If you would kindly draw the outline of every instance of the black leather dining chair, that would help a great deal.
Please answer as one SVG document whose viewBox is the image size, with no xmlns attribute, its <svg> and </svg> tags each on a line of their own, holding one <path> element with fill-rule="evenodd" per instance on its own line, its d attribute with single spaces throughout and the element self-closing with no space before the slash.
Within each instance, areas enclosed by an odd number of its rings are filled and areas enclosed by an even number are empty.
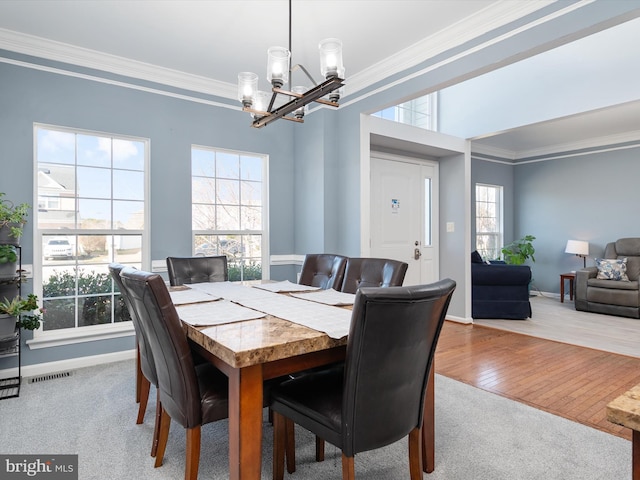
<svg viewBox="0 0 640 480">
<path fill-rule="evenodd" d="M 271 391 L 271 405 L 274 423 L 273 480 L 282 480 L 284 473 L 285 445 L 286 432 L 292 430 L 292 421 L 342 449 L 343 479 L 354 479 L 354 457 L 357 453 L 378 449 L 409 435 L 409 463 L 412 480 L 422 479 L 421 429 L 427 384 L 438 339 L 456 283 L 449 278 L 433 284 L 405 287 L 373 288 L 364 287 L 358 290 L 353 309 L 344 368 L 329 368 L 285 381 Z M 287 440 L 286 448 L 288 457 L 293 457 L 294 446 Z"/>
<path fill-rule="evenodd" d="M 346 262 L 345 273 L 341 291 L 348 293 L 355 293 L 361 287 L 379 287 L 402 286 L 406 272 L 408 267 L 407 263 L 391 259 L 375 258 L 353 258 L 349 257 Z"/>
<path fill-rule="evenodd" d="M 125 267 L 121 272 L 120 276 L 133 308 L 141 322 L 142 329 L 148 337 L 158 377 L 158 387 L 161 409 L 159 440 L 155 462 L 156 467 L 162 466 L 171 420 L 175 421 L 186 428 L 186 451 L 185 480 L 197 480 L 200 451 L 201 425 L 228 417 L 228 378 L 209 363 L 195 364 L 182 325 L 163 279 L 160 275 L 136 270 Z"/>
<path fill-rule="evenodd" d="M 229 281 L 227 257 L 223 255 L 219 256 L 174 257 L 167 257 L 166 260 L 170 285 L 174 286 L 186 284 Z"/>
<path fill-rule="evenodd" d="M 301 270 L 299 284 L 317 287 L 323 289 L 334 289 L 340 291 L 343 281 L 347 257 L 333 254 L 306 254 Z"/>
<path fill-rule="evenodd" d="M 121 280 L 120 273 L 126 266 L 116 263 L 111 263 L 108 267 L 110 273 L 117 288 L 120 292 L 133 323 L 136 339 L 137 352 L 136 353 L 136 388 L 139 393 L 137 400 L 139 405 L 136 424 L 143 424 L 144 416 L 146 411 L 151 383 L 157 388 L 157 375 L 150 345 L 147 336 L 142 328 L 141 321 L 132 305 L 127 291 Z M 158 444 L 159 426 L 159 420 L 161 409 L 158 396 L 156 404 L 156 410 L 154 431 L 152 444 L 151 455 L 155 458 Z"/>
</svg>

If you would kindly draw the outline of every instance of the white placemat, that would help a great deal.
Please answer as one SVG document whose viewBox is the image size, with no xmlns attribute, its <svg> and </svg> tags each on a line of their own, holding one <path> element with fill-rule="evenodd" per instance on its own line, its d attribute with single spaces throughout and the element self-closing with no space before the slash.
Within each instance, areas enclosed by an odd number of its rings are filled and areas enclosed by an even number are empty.
<svg viewBox="0 0 640 480">
<path fill-rule="evenodd" d="M 207 302 L 219 300 L 221 297 L 217 296 L 213 296 L 205 292 L 189 288 L 189 289 L 174 291 L 169 291 L 170 295 L 173 302 L 175 306 L 196 303 Z"/>
<path fill-rule="evenodd" d="M 269 314 L 325 333 L 333 338 L 339 339 L 348 335 L 351 318 L 351 310 L 321 304 L 283 295 L 274 295 L 267 297 L 250 299 L 246 298 L 239 301 L 240 304 Z"/>
<path fill-rule="evenodd" d="M 241 306 L 226 300 L 221 301 L 190 304 L 175 307 L 181 320 L 195 326 L 207 326 L 224 324 L 264 317 L 265 313 Z"/>
<path fill-rule="evenodd" d="M 268 291 L 255 289 L 241 284 L 229 282 L 207 282 L 203 283 L 190 284 L 191 288 L 208 294 L 217 297 L 227 299 L 225 300 L 237 301 L 243 298 L 259 298 L 276 294 Z"/>
<path fill-rule="evenodd" d="M 336 306 L 345 306 L 354 304 L 355 294 L 339 292 L 334 289 L 327 289 L 325 290 L 320 290 L 315 292 L 303 293 L 291 293 L 291 296 L 305 300 Z"/>
<path fill-rule="evenodd" d="M 276 293 L 281 292 L 306 292 L 310 291 L 319 290 L 319 288 L 295 283 L 286 280 L 284 281 L 253 285 L 253 289 L 254 288 L 265 290 Z"/>
</svg>

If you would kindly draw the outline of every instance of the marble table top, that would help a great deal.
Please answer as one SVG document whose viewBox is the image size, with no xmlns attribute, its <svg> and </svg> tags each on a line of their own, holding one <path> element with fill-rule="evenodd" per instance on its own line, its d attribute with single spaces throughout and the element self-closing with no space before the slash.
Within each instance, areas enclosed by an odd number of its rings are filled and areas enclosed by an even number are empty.
<svg viewBox="0 0 640 480">
<path fill-rule="evenodd" d="M 333 339 L 325 333 L 272 316 L 263 318 L 219 325 L 211 327 L 195 327 L 184 324 L 189 338 L 234 368 L 238 368 L 265 363 L 307 353 L 319 351 L 347 344 L 347 338 Z"/>
<path fill-rule="evenodd" d="M 637 385 L 614 400 L 607 405 L 607 418 L 609 422 L 624 426 L 636 431 L 640 431 L 640 385 Z"/>
</svg>

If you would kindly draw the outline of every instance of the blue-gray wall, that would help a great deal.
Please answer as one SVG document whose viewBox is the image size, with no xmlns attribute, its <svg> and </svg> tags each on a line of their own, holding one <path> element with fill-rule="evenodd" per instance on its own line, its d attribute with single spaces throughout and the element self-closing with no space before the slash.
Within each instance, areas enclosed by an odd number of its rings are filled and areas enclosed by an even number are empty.
<svg viewBox="0 0 640 480">
<path fill-rule="evenodd" d="M 534 285 L 544 292 L 559 292 L 559 274 L 582 268 L 582 260 L 564 252 L 567 240 L 571 239 L 588 241 L 590 248 L 587 265 L 594 266 L 594 257 L 602 256 L 606 243 L 625 237 L 640 237 L 640 224 L 635 220 L 640 202 L 640 190 L 634 186 L 635 179 L 640 178 L 640 142 L 634 147 L 529 163 L 515 167 L 515 189 L 516 193 L 515 210 L 516 236 L 527 234 L 535 235 L 536 263 L 531 263 Z"/>
<path fill-rule="evenodd" d="M 146 138 L 150 139 L 150 220 L 151 259 L 163 259 L 170 255 L 190 255 L 192 251 L 190 150 L 192 144 L 239 150 L 269 155 L 270 254 L 291 254 L 294 250 L 293 216 L 294 162 L 293 125 L 283 122 L 258 130 L 249 128 L 250 119 L 246 113 L 226 108 L 212 108 L 208 105 L 72 77 L 0 63 L 0 130 L 3 140 L 0 144 L 0 159 L 5 173 L 0 180 L 0 189 L 11 201 L 34 203 L 33 123 L 41 123 Z M 133 337 L 119 338 L 36 350 L 23 348 L 23 365 L 112 352 L 134 348 Z M 23 241 L 24 263 L 33 263 L 32 224 L 27 224 Z M 293 267 L 273 267 L 272 278 L 289 278 L 293 273 Z M 25 292 L 30 291 L 32 284 L 26 283 Z M 10 164 L 12 172 L 10 178 L 6 173 Z"/>
</svg>

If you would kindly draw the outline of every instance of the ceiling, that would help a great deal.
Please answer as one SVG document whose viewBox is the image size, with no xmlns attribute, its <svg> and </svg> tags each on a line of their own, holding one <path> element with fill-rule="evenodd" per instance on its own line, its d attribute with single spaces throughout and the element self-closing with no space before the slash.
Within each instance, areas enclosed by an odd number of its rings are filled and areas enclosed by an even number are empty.
<svg viewBox="0 0 640 480">
<path fill-rule="evenodd" d="M 261 76 L 261 86 L 266 89 L 266 51 L 271 46 L 288 46 L 289 0 L 151 0 L 147 1 L 1 0 L 0 5 L 0 29 L 31 35 L 208 79 L 236 85 L 238 71 L 252 71 Z M 426 1 L 419 0 L 292 0 L 291 8 L 292 36 L 292 64 L 303 64 L 314 77 L 319 77 L 318 41 L 332 37 L 341 39 L 344 46 L 344 61 L 347 77 L 351 79 L 381 62 L 393 62 L 393 57 L 409 47 L 465 20 L 478 22 L 504 9 L 502 2 L 495 0 Z M 537 6 L 518 12 L 517 16 L 542 7 L 546 2 L 540 2 Z"/>
<path fill-rule="evenodd" d="M 254 71 L 260 76 L 261 88 L 266 90 L 266 49 L 274 45 L 288 46 L 289 0 L 170 0 L 88 1 L 66 0 L 0 0 L 0 47 L 29 55 L 44 55 L 51 59 L 121 73 L 135 71 L 148 80 L 184 85 L 186 80 L 198 90 L 234 99 L 238 71 Z M 319 81 L 318 41 L 332 36 L 343 41 L 347 83 L 347 95 L 436 54 L 439 46 L 454 38 L 460 42 L 523 16 L 549 4 L 550 0 L 531 2 L 506 2 L 499 0 L 394 0 L 292 0 L 292 64 L 301 63 Z M 577 143 L 593 137 L 595 131 L 602 137 L 603 125 L 612 136 L 623 130 L 640 130 L 640 101 L 619 106 L 479 137 L 473 144 L 507 152 L 538 152 L 547 145 Z M 302 73 L 294 73 L 294 83 L 305 80 Z"/>
</svg>

